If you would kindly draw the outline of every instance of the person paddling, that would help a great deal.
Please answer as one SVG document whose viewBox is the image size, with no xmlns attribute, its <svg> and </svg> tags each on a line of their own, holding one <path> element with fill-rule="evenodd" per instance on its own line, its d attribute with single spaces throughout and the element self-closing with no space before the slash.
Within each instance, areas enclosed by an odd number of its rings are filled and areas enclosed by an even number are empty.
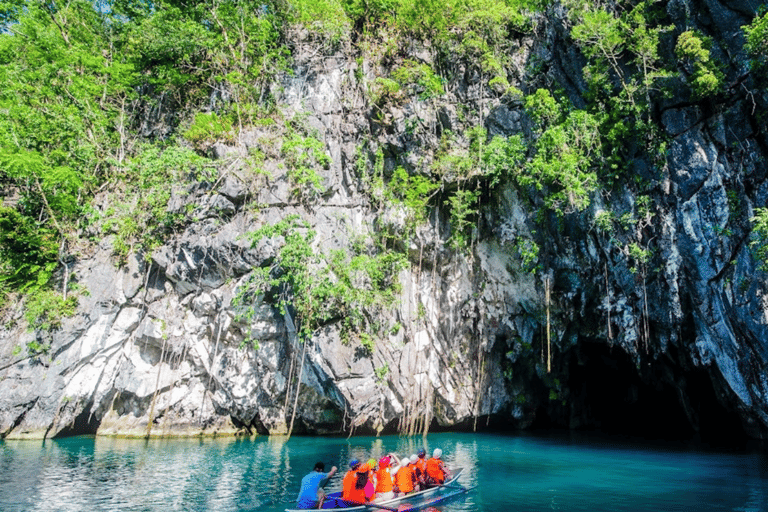
<svg viewBox="0 0 768 512">
<path fill-rule="evenodd" d="M 302 509 L 308 509 L 321 508 L 325 497 L 325 493 L 322 486 L 335 474 L 337 469 L 334 465 L 328 473 L 324 473 L 325 465 L 321 460 L 315 464 L 313 471 L 302 478 L 299 494 L 297 498 L 297 508 Z"/>
</svg>

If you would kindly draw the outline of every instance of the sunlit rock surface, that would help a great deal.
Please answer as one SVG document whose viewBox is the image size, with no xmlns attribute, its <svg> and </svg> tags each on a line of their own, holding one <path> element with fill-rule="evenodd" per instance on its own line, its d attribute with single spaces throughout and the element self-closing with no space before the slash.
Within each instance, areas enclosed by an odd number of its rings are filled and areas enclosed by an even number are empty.
<svg viewBox="0 0 768 512">
<path fill-rule="evenodd" d="M 233 302 L 239 286 L 279 251 L 280 239 L 266 239 L 252 246 L 246 234 L 295 213 L 310 221 L 318 249 L 349 248 L 356 236 L 382 229 L 402 234 L 405 215 L 394 205 L 373 204 L 361 190 L 355 167 L 361 143 L 382 150 L 385 173 L 401 165 L 415 170 L 434 161 L 443 131 L 451 130 L 467 150 L 464 130 L 481 122 L 490 133 L 507 136 L 531 131 L 522 105 L 489 89 L 468 73 L 448 85 L 446 95 L 425 102 L 414 96 L 378 112 L 370 105 L 365 86 L 382 72 L 342 51 L 327 56 L 305 48 L 295 55 L 295 72 L 274 89 L 285 118 L 299 115 L 324 144 L 331 163 L 321 172 L 324 192 L 311 206 L 296 200 L 269 128 L 253 128 L 234 145 L 216 144 L 211 153 L 229 164 L 227 174 L 214 183 L 189 183 L 185 190 L 174 190 L 168 211 L 194 208 L 200 220 L 149 254 L 132 255 L 122 267 L 113 259 L 109 237 L 77 261 L 71 272 L 83 289 L 77 314 L 52 333 L 26 332 L 18 306 L 0 333 L 3 340 L 0 379 L 0 437 L 39 438 L 84 433 L 145 436 L 250 433 L 341 433 L 418 432 L 426 428 L 551 427 L 678 431 L 685 434 L 766 436 L 768 422 L 768 298 L 766 276 L 750 251 L 747 221 L 768 196 L 763 140 L 749 127 L 751 109 L 765 107 L 766 99 L 735 95 L 731 106 L 709 113 L 680 96 L 658 106 L 669 149 L 660 187 L 649 191 L 663 208 L 635 223 L 636 236 L 654 250 L 653 268 L 639 268 L 625 239 L 596 229 L 588 217 L 605 208 L 636 214 L 638 198 L 626 189 L 593 199 L 589 215 L 552 219 L 544 228 L 535 223 L 536 212 L 509 184 L 485 200 L 468 250 L 452 250 L 448 214 L 437 210 L 406 249 L 412 265 L 399 276 L 402 291 L 397 305 L 376 319 L 393 327 L 370 350 L 341 336 L 339 322 L 325 324 L 306 344 L 298 343 L 293 322 L 266 296 L 252 298 L 253 318 L 245 323 Z M 534 56 L 577 105 L 586 86 L 580 76 L 582 63 L 555 16 L 538 33 L 540 38 L 522 38 L 510 72 L 521 89 L 527 88 L 526 66 Z M 723 33 L 736 37 L 752 6 L 731 10 L 707 1 L 708 14 Z M 532 239 L 545 246 L 534 274 L 522 260 L 519 246 Z M 34 340 L 51 345 L 48 353 L 28 360 L 13 354 L 13 348 Z M 264 173 L 254 179 L 245 157 L 254 147 L 265 152 Z M 164 130 L 161 112 L 143 121 L 147 131 Z M 669 2 L 670 15 L 684 17 L 683 2 Z"/>
</svg>

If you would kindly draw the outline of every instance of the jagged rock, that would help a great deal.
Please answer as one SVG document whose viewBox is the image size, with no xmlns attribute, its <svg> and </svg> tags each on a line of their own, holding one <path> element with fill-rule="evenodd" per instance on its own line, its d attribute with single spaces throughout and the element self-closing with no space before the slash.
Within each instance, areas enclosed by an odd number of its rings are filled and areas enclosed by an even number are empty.
<svg viewBox="0 0 768 512">
<path fill-rule="evenodd" d="M 296 70 L 271 91 L 286 119 L 302 119 L 303 129 L 321 141 L 332 162 L 319 172 L 324 190 L 318 197 L 304 197 L 287 175 L 278 128 L 256 127 L 242 134 L 238 143 L 212 145 L 211 154 L 230 165 L 220 182 L 193 182 L 172 191 L 168 213 L 193 209 L 198 218 L 149 255 L 131 255 L 121 269 L 113 259 L 110 236 L 77 261 L 72 272 L 82 289 L 77 314 L 52 333 L 25 333 L 20 312 L 0 327 L 0 437 L 21 438 L 90 433 L 132 435 L 191 435 L 245 432 L 280 434 L 293 431 L 321 433 L 403 431 L 422 421 L 433 427 L 466 428 L 482 416 L 514 429 L 540 424 L 575 428 L 599 426 L 639 403 L 654 422 L 670 410 L 685 418 L 693 430 L 705 431 L 713 418 L 728 418 L 751 436 L 764 437 L 768 431 L 768 294 L 765 277 L 750 251 L 747 220 L 768 198 L 767 170 L 761 153 L 766 145 L 744 119 L 767 100 L 759 95 L 732 98 L 728 108 L 713 114 L 676 94 L 660 101 L 660 118 L 670 140 L 668 160 L 654 194 L 660 206 L 651 219 L 637 219 L 638 197 L 627 187 L 596 198 L 588 212 L 539 224 L 535 209 L 510 182 L 486 195 L 469 248 L 452 249 L 449 212 L 436 209 L 426 224 L 411 233 L 406 210 L 395 202 L 368 196 L 354 165 L 381 152 L 385 177 L 400 165 L 413 173 L 427 173 L 442 150 L 441 139 L 447 130 L 455 134 L 454 150 L 468 151 L 465 130 L 480 123 L 493 135 L 530 134 L 531 126 L 520 106 L 489 89 L 478 68 L 461 61 L 446 95 L 425 101 L 415 96 L 373 107 L 364 88 L 382 70 L 343 51 L 316 57 L 302 44 L 294 57 Z M 335 317 L 301 344 L 289 310 L 278 305 L 281 288 L 242 293 L 257 268 L 271 268 L 284 240 L 276 236 L 251 243 L 249 233 L 297 213 L 315 230 L 314 252 L 348 249 L 369 234 L 386 231 L 388 243 L 407 253 L 412 266 L 399 275 L 400 295 L 393 308 L 366 312 L 380 329 L 371 345 L 348 335 Z M 554 21 L 520 40 L 507 76 L 525 91 L 531 61 L 536 60 L 578 108 L 584 101 L 583 59 L 563 33 L 563 6 L 552 6 Z M 731 50 L 753 6 L 742 0 L 725 5 L 711 0 L 697 17 L 717 24 Z M 627 214 L 623 227 L 654 252 L 651 269 L 632 258 L 628 239 L 595 227 L 594 214 L 611 208 Z M 140 127 L 146 135 L 168 135 L 175 119 L 169 97 L 161 97 L 155 106 L 145 105 Z M 256 148 L 265 156 L 258 173 L 235 161 Z M 50 342 L 50 349 L 33 357 L 13 356 L 14 347 Z M 685 17 L 691 2 L 668 2 L 670 15 Z M 418 45 L 412 58 L 431 64 L 433 50 Z M 648 162 L 635 165 L 640 180 L 657 171 Z M 547 250 L 535 255 L 525 243 L 540 240 Z M 735 191 L 744 197 L 741 205 L 732 204 Z M 622 381 L 600 380 L 603 373 Z M 613 392 L 625 388 L 627 399 Z"/>
</svg>

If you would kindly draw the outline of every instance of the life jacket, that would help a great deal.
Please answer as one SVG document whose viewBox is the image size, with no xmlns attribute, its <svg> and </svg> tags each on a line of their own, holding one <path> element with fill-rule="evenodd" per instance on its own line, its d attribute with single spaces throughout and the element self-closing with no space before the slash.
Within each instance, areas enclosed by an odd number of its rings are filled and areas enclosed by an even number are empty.
<svg viewBox="0 0 768 512">
<path fill-rule="evenodd" d="M 420 476 L 418 472 L 417 471 L 417 476 L 424 477 L 426 476 L 427 472 L 427 461 L 425 458 L 421 457 L 419 458 L 418 458 L 415 464 L 420 473 Z"/>
<path fill-rule="evenodd" d="M 420 471 L 416 463 L 409 463 L 407 467 L 411 469 L 413 476 L 414 483 L 418 482 L 420 479 Z"/>
<path fill-rule="evenodd" d="M 393 481 L 392 476 L 388 468 L 384 467 L 379 469 L 376 474 L 376 486 L 375 491 L 378 493 L 388 492 L 393 490 Z"/>
<path fill-rule="evenodd" d="M 351 494 L 354 489 L 357 478 L 357 474 L 355 470 L 349 470 L 345 475 L 343 479 L 342 490 L 342 499 L 351 500 Z"/>
<path fill-rule="evenodd" d="M 350 491 L 349 495 L 346 499 L 358 503 L 364 503 L 370 500 L 366 493 L 366 486 L 368 483 L 368 478 L 369 472 L 367 467 L 361 472 L 355 472 L 354 475 L 353 487 Z"/>
<path fill-rule="evenodd" d="M 429 459 L 426 463 L 426 472 L 431 481 L 435 483 L 440 484 L 444 483 L 445 478 L 445 474 L 443 469 L 443 465 L 441 460 L 433 457 Z"/>
<path fill-rule="evenodd" d="M 397 485 L 399 492 L 404 493 L 408 493 L 414 491 L 414 476 L 412 468 L 410 466 L 401 467 L 397 472 L 395 476 L 395 484 Z"/>
</svg>

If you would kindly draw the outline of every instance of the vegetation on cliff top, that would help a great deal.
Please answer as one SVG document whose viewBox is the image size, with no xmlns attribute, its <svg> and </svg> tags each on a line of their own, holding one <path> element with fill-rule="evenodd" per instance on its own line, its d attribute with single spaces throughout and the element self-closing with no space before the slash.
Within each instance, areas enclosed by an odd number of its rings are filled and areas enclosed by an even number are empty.
<svg viewBox="0 0 768 512">
<path fill-rule="evenodd" d="M 441 152 L 433 166 L 410 173 L 401 167 L 390 176 L 393 198 L 423 209 L 438 187 L 441 204 L 452 212 L 452 244 L 459 249 L 471 242 L 471 224 L 480 206 L 480 197 L 505 180 L 512 180 L 534 205 L 559 216 L 585 211 L 596 191 L 623 182 L 643 193 L 643 182 L 664 166 L 666 146 L 652 105 L 667 93 L 672 79 L 688 83 L 693 102 L 723 95 L 725 70 L 713 55 L 713 40 L 696 31 L 670 25 L 662 3 L 651 0 L 607 2 L 561 1 L 567 15 L 561 21 L 584 59 L 583 79 L 587 92 L 578 105 L 530 61 L 525 92 L 511 85 L 511 63 L 519 38 L 536 30 L 553 4 L 545 0 L 454 0 L 413 2 L 402 0 L 207 0 L 196 2 L 134 0 L 47 2 L 3 1 L 0 5 L 0 183 L 3 201 L 0 211 L 0 293 L 20 291 L 49 300 L 52 288 L 60 291 L 60 304 L 48 309 L 69 311 L 67 270 L 88 236 L 98 239 L 110 234 L 117 257 L 140 250 L 146 254 L 193 218 L 185 212 L 168 213 L 170 186 L 190 178 L 216 180 L 216 164 L 205 157 L 207 148 L 217 140 L 233 141 L 276 109 L 270 88 L 281 74 L 290 73 L 295 27 L 308 28 L 311 40 L 327 50 L 353 44 L 356 53 L 392 72 L 370 84 L 371 104 L 380 106 L 414 94 L 424 101 L 446 95 L 446 85 L 456 78 L 460 61 L 478 73 L 484 93 L 523 108 L 531 123 L 531 136 L 490 137 L 481 125 L 466 131 L 464 149 Z M 299 194 L 310 200 L 322 191 L 312 168 L 327 165 L 321 141 L 287 131 L 282 147 Z M 760 12 L 744 31 L 752 70 L 763 71 L 768 53 L 766 15 Z M 414 39 L 424 41 L 434 54 L 432 66 L 412 59 L 405 50 Z M 148 112 L 161 113 L 170 129 L 145 137 Z M 386 179 L 373 165 L 361 166 L 372 181 Z M 631 163 L 641 160 L 651 171 L 639 178 Z M 95 208 L 94 197 L 109 192 L 108 207 Z M 607 231 L 620 215 L 595 218 Z M 627 247 L 640 242 L 628 234 Z M 46 325 L 33 318 L 31 325 Z"/>
</svg>

